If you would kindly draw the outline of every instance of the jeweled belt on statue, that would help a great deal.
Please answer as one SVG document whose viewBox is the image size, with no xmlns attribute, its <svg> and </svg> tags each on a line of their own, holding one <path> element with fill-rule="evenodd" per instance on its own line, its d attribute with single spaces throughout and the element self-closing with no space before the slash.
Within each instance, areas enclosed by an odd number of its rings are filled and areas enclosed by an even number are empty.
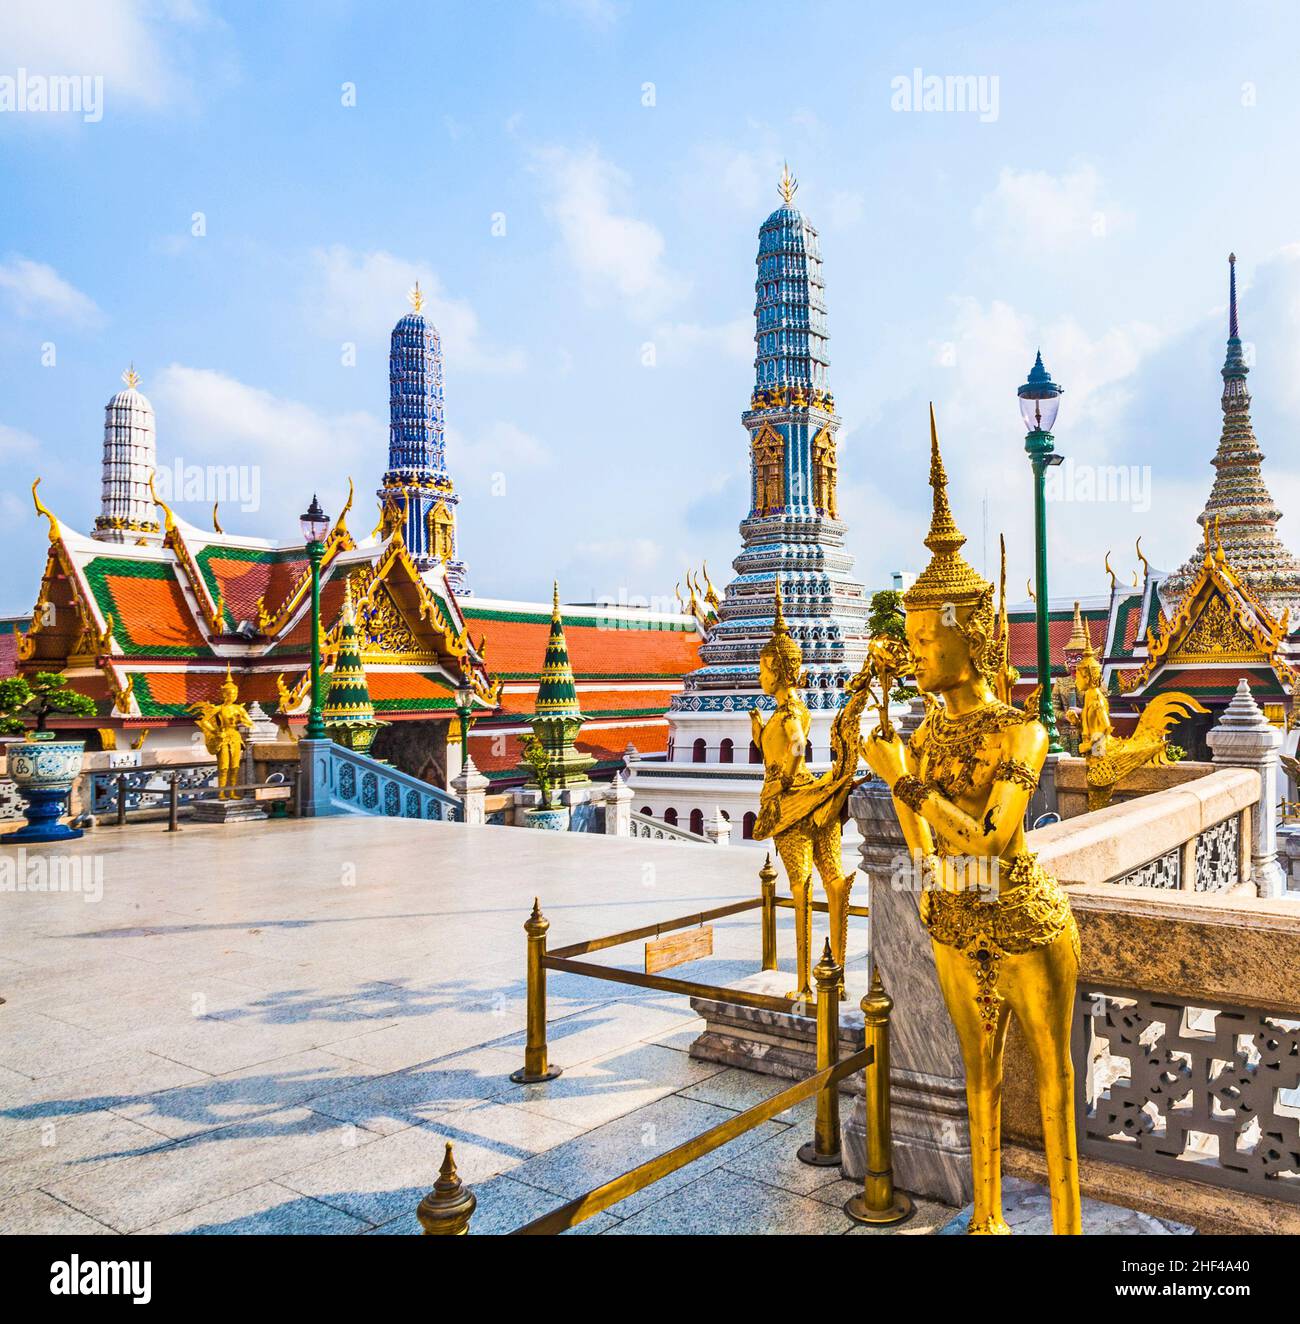
<svg viewBox="0 0 1300 1324">
<path fill-rule="evenodd" d="M 961 952 L 969 961 L 979 989 L 976 999 L 985 1031 L 991 1040 L 997 1028 L 1002 997 L 996 988 L 1001 957 L 1021 954 L 1050 944 L 1069 932 L 1077 960 L 1079 953 L 1079 935 L 1065 891 L 1032 852 L 1025 851 L 1015 857 L 1009 869 L 1002 869 L 1002 888 L 996 895 L 988 890 L 975 888 L 951 891 L 938 887 L 927 887 L 920 896 L 920 917 L 933 940 Z"/>
</svg>

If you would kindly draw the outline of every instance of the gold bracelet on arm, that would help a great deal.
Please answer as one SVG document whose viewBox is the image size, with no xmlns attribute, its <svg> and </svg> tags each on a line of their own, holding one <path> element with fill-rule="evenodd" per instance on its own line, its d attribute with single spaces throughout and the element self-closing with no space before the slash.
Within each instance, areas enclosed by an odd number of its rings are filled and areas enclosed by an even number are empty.
<svg viewBox="0 0 1300 1324">
<path fill-rule="evenodd" d="M 994 781 L 1007 782 L 1018 785 L 1032 792 L 1038 786 L 1038 775 L 1027 763 L 1013 759 L 1003 759 L 994 768 Z"/>
<path fill-rule="evenodd" d="M 892 789 L 893 797 L 919 815 L 923 803 L 933 790 L 931 784 L 909 774 L 904 774 L 897 779 Z"/>
</svg>

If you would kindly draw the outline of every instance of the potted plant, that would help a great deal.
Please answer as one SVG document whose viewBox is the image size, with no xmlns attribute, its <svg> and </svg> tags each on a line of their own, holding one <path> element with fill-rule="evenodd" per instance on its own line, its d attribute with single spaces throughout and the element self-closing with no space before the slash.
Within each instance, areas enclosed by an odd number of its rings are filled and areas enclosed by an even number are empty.
<svg viewBox="0 0 1300 1324">
<path fill-rule="evenodd" d="M 8 772 L 26 803 L 27 826 L 1 839 L 6 844 L 59 841 L 80 837 L 82 832 L 61 823 L 73 783 L 82 768 L 85 740 L 59 740 L 47 727 L 49 717 L 56 714 L 89 717 L 97 712 L 93 700 L 71 688 L 61 674 L 39 671 L 31 676 L 0 679 L 0 734 L 27 736 L 7 746 Z M 36 728 L 28 733 L 27 722 L 34 718 Z"/>
<path fill-rule="evenodd" d="M 524 765 L 530 769 L 536 782 L 542 798 L 542 807 L 526 811 L 527 827 L 555 831 L 568 831 L 569 809 L 563 806 L 555 807 L 552 802 L 553 790 L 550 755 L 543 742 L 535 734 L 523 738 L 522 747 Z"/>
</svg>

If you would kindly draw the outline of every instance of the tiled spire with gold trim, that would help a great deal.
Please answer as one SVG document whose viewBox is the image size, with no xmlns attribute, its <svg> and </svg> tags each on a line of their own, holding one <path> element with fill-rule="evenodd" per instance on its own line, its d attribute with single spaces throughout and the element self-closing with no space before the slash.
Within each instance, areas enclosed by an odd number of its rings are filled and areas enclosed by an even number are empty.
<svg viewBox="0 0 1300 1324">
<path fill-rule="evenodd" d="M 332 740 L 363 753 L 368 750 L 381 723 L 376 720 L 360 653 L 350 579 L 346 583 L 339 648 L 323 710 L 323 719 Z"/>
<path fill-rule="evenodd" d="M 532 725 L 535 734 L 549 752 L 553 782 L 556 788 L 590 782 L 588 771 L 597 760 L 576 750 L 574 741 L 585 721 L 579 705 L 575 678 L 569 656 L 560 607 L 557 581 L 553 586 L 552 618 Z"/>
<path fill-rule="evenodd" d="M 1235 254 L 1229 254 L 1229 334 L 1222 376 L 1224 383 L 1221 398 L 1223 421 L 1220 440 L 1212 463 L 1216 471 L 1213 487 L 1198 521 L 1207 535 L 1214 524 L 1227 563 L 1276 617 L 1289 608 L 1293 617 L 1300 615 L 1300 562 L 1281 540 L 1276 527 L 1282 513 L 1270 493 L 1262 473 L 1263 454 L 1254 435 L 1250 412 L 1251 397 L 1246 385 L 1249 368 L 1239 332 Z M 1161 592 L 1170 608 L 1198 576 L 1203 557 L 1196 552 L 1162 584 Z"/>
</svg>

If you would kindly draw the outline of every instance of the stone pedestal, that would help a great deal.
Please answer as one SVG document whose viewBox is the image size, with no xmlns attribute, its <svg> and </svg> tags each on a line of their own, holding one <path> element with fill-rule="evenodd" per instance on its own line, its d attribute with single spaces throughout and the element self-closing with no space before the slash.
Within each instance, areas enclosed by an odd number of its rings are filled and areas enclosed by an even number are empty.
<svg viewBox="0 0 1300 1324">
<path fill-rule="evenodd" d="M 715 807 L 713 814 L 704 823 L 704 834 L 714 845 L 725 846 L 730 844 L 731 824 L 724 816 L 720 807 Z"/>
<path fill-rule="evenodd" d="M 802 1004 L 807 1014 L 799 1014 L 793 1002 L 789 1013 L 764 1011 L 707 998 L 692 997 L 691 1008 L 706 1021 L 703 1033 L 690 1045 L 689 1056 L 790 1080 L 802 1079 L 816 1071 L 816 1002 Z M 840 1059 L 861 1051 L 864 1045 L 864 1023 L 857 999 L 852 993 L 840 1006 Z M 729 984 L 730 988 L 783 998 L 796 980 L 791 971 L 761 971 Z M 856 1073 L 841 1083 L 841 1093 L 863 1093 L 862 1073 Z"/>
<path fill-rule="evenodd" d="M 1253 699 L 1247 680 L 1243 677 L 1232 700 L 1216 725 L 1206 736 L 1216 765 L 1245 767 L 1256 771 L 1260 779 L 1260 801 L 1251 811 L 1251 872 L 1259 897 L 1277 897 L 1285 894 L 1286 878 L 1277 858 L 1277 838 L 1279 790 L 1279 754 L 1283 734 L 1269 723 Z"/>
<path fill-rule="evenodd" d="M 896 1186 L 910 1193 L 959 1206 L 971 1198 L 970 1149 L 963 1068 L 959 1045 L 940 992 L 928 937 L 919 919 L 919 878 L 912 866 L 894 811 L 891 796 L 884 784 L 873 780 L 851 795 L 849 806 L 863 838 L 861 868 L 869 880 L 871 962 L 894 1000 L 890 1030 L 893 1167 Z M 864 1111 L 859 1102 L 842 1130 L 845 1175 L 859 1180 L 864 1174 Z"/>
<path fill-rule="evenodd" d="M 202 800 L 194 802 L 192 806 L 192 820 L 202 823 L 229 823 L 265 820 L 268 816 L 259 803 L 251 798 L 243 798 L 236 800 Z"/>
</svg>

